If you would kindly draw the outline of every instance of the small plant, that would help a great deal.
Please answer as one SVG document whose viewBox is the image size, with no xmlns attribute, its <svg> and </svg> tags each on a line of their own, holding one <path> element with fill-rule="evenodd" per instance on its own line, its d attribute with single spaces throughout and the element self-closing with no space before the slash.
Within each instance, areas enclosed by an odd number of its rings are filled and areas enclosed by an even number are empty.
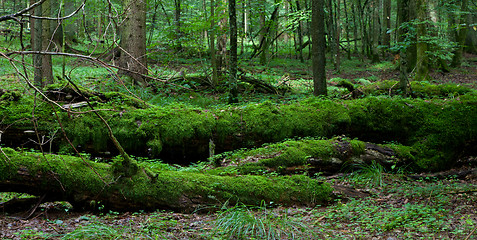
<svg viewBox="0 0 477 240">
<path fill-rule="evenodd" d="M 385 168 L 380 164 L 375 161 L 372 161 L 372 163 L 368 165 L 369 164 L 360 164 L 357 166 L 359 169 L 358 174 L 359 172 L 358 178 L 365 180 L 365 183 L 375 187 L 383 187 L 384 185 L 384 180 Z"/>
<path fill-rule="evenodd" d="M 268 210 L 263 204 L 255 212 L 251 208 L 244 205 L 237 205 L 231 208 L 226 209 L 220 213 L 216 221 L 216 228 L 215 233 L 226 236 L 229 239 L 294 239 L 300 237 L 302 237 L 307 234 L 307 226 L 300 222 L 289 218 L 286 214 L 278 214 Z"/>
<path fill-rule="evenodd" d="M 69 233 L 65 235 L 62 239 L 91 239 L 89 240 L 98 239 L 120 239 L 121 235 L 116 229 L 103 223 L 102 223 L 97 222 L 82 226 Z"/>
</svg>

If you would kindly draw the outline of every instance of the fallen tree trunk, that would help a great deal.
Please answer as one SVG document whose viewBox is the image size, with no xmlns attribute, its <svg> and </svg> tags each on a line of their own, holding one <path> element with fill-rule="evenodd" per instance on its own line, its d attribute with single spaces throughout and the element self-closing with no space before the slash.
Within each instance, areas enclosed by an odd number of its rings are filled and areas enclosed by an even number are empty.
<svg viewBox="0 0 477 240">
<path fill-rule="evenodd" d="M 227 168 L 234 167 L 239 174 L 258 174 L 276 172 L 282 174 L 297 174 L 306 173 L 312 177 L 317 173 L 325 175 L 330 175 L 339 172 L 353 171 L 376 163 L 389 170 L 411 164 L 415 159 L 414 154 L 417 154 L 412 148 L 395 144 L 387 144 L 381 145 L 339 137 L 329 140 L 317 140 L 313 139 L 297 140 L 290 140 L 250 150 L 244 150 L 222 154 L 215 156 L 211 159 L 215 165 L 220 166 L 216 171 L 220 171 L 222 167 Z M 231 170 L 223 169 L 223 171 L 229 171 Z"/>
<path fill-rule="evenodd" d="M 442 170 L 456 165 L 456 160 L 463 155 L 473 155 L 477 150 L 477 95 L 472 92 L 453 99 L 409 99 L 378 97 L 368 97 L 363 99 L 335 101 L 312 98 L 286 104 L 276 104 L 269 101 L 260 104 L 254 103 L 241 106 L 231 106 L 218 109 L 198 108 L 179 104 L 163 107 L 141 105 L 129 98 L 116 94 L 105 94 L 110 102 L 103 103 L 98 100 L 96 107 L 117 110 L 100 112 L 110 125 L 117 139 L 129 154 L 164 159 L 171 163 L 186 164 L 207 159 L 210 155 L 246 147 L 258 147 L 265 143 L 272 143 L 295 137 L 322 137 L 329 138 L 340 135 L 375 143 L 394 142 L 411 147 L 417 151 L 413 165 L 418 170 Z M 2 144 L 9 146 L 18 146 L 23 141 L 40 141 L 39 137 L 22 134 L 37 130 L 45 137 L 58 130 L 58 121 L 52 111 L 59 111 L 45 103 L 37 104 L 33 118 L 32 113 L 33 100 L 25 98 L 12 101 L 2 101 L 0 112 L 2 119 Z M 111 152 L 114 146 L 109 139 L 104 127 L 92 113 L 68 113 L 60 112 L 59 116 L 66 134 L 80 151 L 96 154 L 108 152 L 110 157 L 118 152 Z M 55 136 L 49 143 L 53 149 L 63 152 L 72 152 L 72 148 L 61 137 Z M 34 129 L 32 125 L 33 120 L 37 122 L 38 128 Z"/>
<path fill-rule="evenodd" d="M 119 176 L 114 164 L 95 163 L 70 156 L 54 155 L 25 152 L 18 152 L 8 148 L 2 148 L 4 154 L 0 154 L 0 192 L 20 192 L 40 196 L 45 195 L 44 201 L 69 201 L 75 208 L 84 209 L 109 209 L 122 211 L 129 210 L 143 210 L 166 209 L 189 212 L 205 206 L 219 207 L 226 202 L 233 203 L 239 202 L 252 205 L 268 204 L 272 203 L 286 206 L 297 205 L 311 206 L 324 203 L 329 200 L 332 189 L 328 184 L 319 182 L 305 176 L 290 176 L 269 178 L 261 176 L 217 176 L 208 174 L 173 171 L 161 171 L 153 173 L 150 169 L 144 168 L 136 174 L 130 177 Z"/>
</svg>

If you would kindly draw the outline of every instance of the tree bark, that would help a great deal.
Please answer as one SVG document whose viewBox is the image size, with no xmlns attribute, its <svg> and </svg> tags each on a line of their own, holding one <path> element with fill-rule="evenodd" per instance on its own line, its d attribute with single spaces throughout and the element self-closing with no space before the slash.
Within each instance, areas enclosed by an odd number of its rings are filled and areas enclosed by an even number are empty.
<svg viewBox="0 0 477 240">
<path fill-rule="evenodd" d="M 299 47 L 298 55 L 300 62 L 304 63 L 303 53 L 302 49 L 303 43 L 302 24 L 302 21 L 300 20 L 298 21 L 297 32 L 297 39 Z M 301 10 L 300 5 L 300 1 L 296 1 L 296 9 L 298 13 Z"/>
<path fill-rule="evenodd" d="M 146 48 L 146 4 L 145 0 L 123 0 L 123 4 L 125 11 L 125 19 L 120 28 L 120 34 L 121 38 L 120 46 L 122 50 L 119 63 L 120 67 L 128 69 L 128 71 L 121 70 L 117 73 L 124 76 L 131 77 L 134 82 L 140 86 L 144 86 L 148 85 L 142 75 L 147 75 L 148 71 L 147 65 Z"/>
<path fill-rule="evenodd" d="M 324 14 L 324 10 L 323 8 L 324 4 L 324 0 L 314 0 L 312 3 L 312 42 L 313 40 L 312 49 L 312 55 L 314 91 L 314 96 L 323 95 L 327 95 L 326 76 L 325 65 L 326 67 L 326 60 L 325 55 L 326 51 L 325 36 Z"/>
<path fill-rule="evenodd" d="M 416 70 L 417 68 L 415 79 L 417 81 L 421 81 L 428 80 L 429 74 L 429 58 L 427 52 L 428 48 L 428 44 L 426 40 L 428 24 L 425 22 L 428 18 L 428 14 L 427 7 L 428 7 L 427 0 L 416 0 L 417 12 L 417 19 L 419 22 L 417 26 L 417 35 L 416 54 L 417 52 L 416 59 Z"/>
<path fill-rule="evenodd" d="M 215 12 L 216 4 L 214 0 L 210 0 L 210 25 L 211 23 L 209 34 L 209 47 L 212 71 L 211 84 L 214 89 L 218 84 L 218 75 L 219 71 L 217 61 L 216 52 L 215 41 L 216 33 L 215 29 L 216 23 L 215 17 L 216 19 Z"/>
<path fill-rule="evenodd" d="M 31 26 L 31 43 L 33 51 L 50 51 L 53 47 L 52 38 L 49 20 L 36 19 L 30 18 Z M 52 62 L 51 55 L 33 55 L 33 64 L 35 68 L 34 73 L 34 84 L 40 87 L 43 87 L 49 84 L 53 83 L 53 79 Z M 37 16 L 51 17 L 51 0 L 47 0 L 33 10 L 33 14 Z M 31 1 L 32 4 L 37 1 Z"/>
<path fill-rule="evenodd" d="M 397 27 L 398 25 L 397 38 L 398 44 L 401 45 L 399 53 L 399 65 L 400 75 L 399 77 L 400 81 L 399 85 L 403 95 L 407 97 L 409 90 L 408 67 L 408 62 L 407 51 L 405 41 L 410 41 L 407 36 L 408 31 L 408 27 L 403 26 L 409 22 L 409 0 L 398 0 L 397 13 Z"/>
<path fill-rule="evenodd" d="M 230 92 L 229 103 L 238 103 L 237 74 L 237 29 L 236 6 L 236 0 L 229 0 L 229 18 L 230 30 L 229 28 L 230 34 L 230 55 L 229 68 L 229 86 Z"/>
<path fill-rule="evenodd" d="M 389 32 L 391 29 L 391 0 L 383 0 L 383 25 L 383 42 L 382 44 L 388 48 L 392 47 L 391 46 L 391 33 Z"/>
<path fill-rule="evenodd" d="M 468 0 L 461 0 L 461 4 L 460 9 L 461 12 L 457 22 L 458 24 L 457 28 L 455 31 L 455 38 L 458 45 L 458 48 L 455 50 L 451 66 L 453 67 L 457 67 L 461 66 L 462 62 L 465 42 L 467 35 L 468 27 L 466 23 L 467 18 L 468 6 Z"/>
<path fill-rule="evenodd" d="M 175 44 L 174 44 L 177 51 L 178 51 L 182 50 L 182 46 L 181 39 L 182 35 L 181 28 L 181 10 L 182 12 L 181 5 L 181 1 L 183 0 L 174 0 L 174 4 L 175 8 L 174 12 L 175 32 Z"/>
</svg>

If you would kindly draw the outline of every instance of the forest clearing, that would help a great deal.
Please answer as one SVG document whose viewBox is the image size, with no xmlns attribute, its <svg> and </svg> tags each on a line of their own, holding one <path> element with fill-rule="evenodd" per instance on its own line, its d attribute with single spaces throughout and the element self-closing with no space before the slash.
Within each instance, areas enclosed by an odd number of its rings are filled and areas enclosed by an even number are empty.
<svg viewBox="0 0 477 240">
<path fill-rule="evenodd" d="M 0 239 L 466 239 L 477 239 L 477 3 L 472 0 L 452 1 L 430 0 L 323 0 L 269 1 L 109 0 L 72 1 L 52 0 L 25 1 L 13 0 L 0 3 Z"/>
</svg>

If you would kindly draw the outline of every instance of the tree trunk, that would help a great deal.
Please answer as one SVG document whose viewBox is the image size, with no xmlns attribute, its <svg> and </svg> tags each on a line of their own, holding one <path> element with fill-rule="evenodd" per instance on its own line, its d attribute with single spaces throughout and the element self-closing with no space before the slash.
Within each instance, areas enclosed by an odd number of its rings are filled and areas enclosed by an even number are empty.
<svg viewBox="0 0 477 240">
<path fill-rule="evenodd" d="M 230 29 L 229 27 L 230 35 L 230 52 L 229 57 L 230 55 L 229 68 L 229 88 L 230 92 L 229 103 L 238 103 L 237 75 L 237 29 L 236 6 L 236 0 L 229 0 L 229 19 Z"/>
<path fill-rule="evenodd" d="M 304 176 L 280 177 L 267 177 L 246 175 L 240 176 L 227 176 L 223 177 L 214 175 L 188 172 L 168 171 L 153 172 L 149 169 L 143 169 L 133 176 L 125 177 L 118 174 L 115 170 L 115 166 L 101 163 L 97 163 L 75 157 L 23 152 L 21 153 L 8 148 L 3 148 L 0 157 L 0 192 L 18 192 L 41 196 L 45 196 L 44 201 L 68 201 L 77 209 L 87 209 L 94 210 L 107 209 L 121 211 L 168 209 L 189 212 L 196 210 L 201 206 L 207 206 L 214 205 L 218 208 L 227 201 L 233 204 L 239 202 L 249 205 L 259 205 L 263 203 L 272 203 L 287 206 L 297 205 L 312 206 L 325 203 L 330 197 L 331 189 L 328 185 Z"/>
<path fill-rule="evenodd" d="M 303 52 L 303 42 L 302 25 L 302 21 L 300 20 L 298 21 L 297 34 L 297 39 L 299 47 L 299 52 L 298 50 L 299 58 L 300 62 L 304 63 Z M 296 1 L 296 9 L 298 13 L 301 9 L 300 6 L 300 2 L 298 1 Z"/>
<path fill-rule="evenodd" d="M 418 42 L 417 35 L 417 27 L 416 25 L 412 23 L 412 21 L 417 19 L 417 0 L 406 0 L 404 1 L 408 1 L 408 21 L 411 26 L 412 24 L 412 31 L 409 31 L 410 35 L 408 40 L 410 43 L 408 47 L 406 49 L 407 67 L 407 71 L 410 72 L 414 72 L 416 67 L 417 61 L 417 40 Z"/>
<path fill-rule="evenodd" d="M 360 25 L 358 20 L 357 22 L 357 17 L 358 17 L 356 13 L 356 4 L 353 0 L 352 2 L 352 7 L 351 5 L 353 20 L 353 25 L 354 45 L 354 52 L 359 55 L 362 56 L 359 54 L 358 47 L 358 29 Z M 364 60 L 361 56 L 360 58 L 362 62 Z"/>
<path fill-rule="evenodd" d="M 391 26 L 391 0 L 383 0 L 383 26 L 383 41 L 382 45 L 386 46 L 389 49 L 391 46 L 391 32 L 390 34 Z"/>
<path fill-rule="evenodd" d="M 52 38 L 50 24 L 49 20 L 35 19 L 31 18 L 31 43 L 33 51 L 48 51 L 52 49 L 54 45 L 51 42 Z M 50 55 L 38 55 L 33 55 L 33 64 L 35 68 L 34 73 L 34 81 L 36 86 L 43 87 L 49 84 L 53 83 L 52 60 Z M 35 16 L 51 17 L 51 0 L 46 0 L 43 4 L 35 8 L 33 12 Z M 34 3 L 37 1 L 33 1 L 30 3 Z"/>
<path fill-rule="evenodd" d="M 181 28 L 181 1 L 183 0 L 174 0 L 175 12 L 174 10 L 175 33 L 175 44 L 174 44 L 177 51 L 178 51 L 182 50 L 182 46 L 181 39 L 182 35 Z"/>
<path fill-rule="evenodd" d="M 140 86 L 146 86 L 147 83 L 142 75 L 146 75 L 148 72 L 147 66 L 146 47 L 146 4 L 145 0 L 123 0 L 123 4 L 125 11 L 125 19 L 120 27 L 121 42 L 120 43 L 122 50 L 119 63 L 120 67 L 127 69 L 118 71 L 118 74 L 125 76 L 131 77 L 134 82 Z"/>
<path fill-rule="evenodd" d="M 315 96 L 322 95 L 327 95 L 326 76 L 325 65 L 326 67 L 326 60 L 325 55 L 326 51 L 325 36 L 324 13 L 324 0 L 313 0 L 312 5 L 312 52 L 313 72 L 314 92 L 313 92 Z"/>
<path fill-rule="evenodd" d="M 210 0 L 210 25 L 211 23 L 209 34 L 209 47 L 212 71 L 211 84 L 214 89 L 218 84 L 218 75 L 219 71 L 217 61 L 216 52 L 215 41 L 216 33 L 215 28 L 216 24 L 215 15 L 215 11 L 216 5 L 214 0 Z"/>
<path fill-rule="evenodd" d="M 226 66 L 227 48 L 227 36 L 226 32 L 227 22 L 226 12 L 227 6 L 227 0 L 221 0 L 217 3 L 221 5 L 221 6 L 217 7 L 222 9 L 223 13 L 219 15 L 225 16 L 219 20 L 218 26 L 218 30 L 219 34 L 217 37 L 217 49 L 216 60 L 218 72 L 219 77 L 220 76 L 222 75 L 224 71 Z"/>
<path fill-rule="evenodd" d="M 379 40 L 381 36 L 381 28 L 379 22 L 379 10 L 381 6 L 378 0 L 374 0 L 371 6 L 372 10 L 371 15 L 371 22 L 370 24 L 372 39 L 371 38 L 372 43 L 370 44 L 371 50 L 371 59 L 372 63 L 377 63 L 380 61 L 379 56 L 378 45 L 379 47 Z"/>
<path fill-rule="evenodd" d="M 329 50 L 331 53 L 331 61 L 333 64 L 334 70 L 336 70 L 336 58 L 337 48 L 336 43 L 335 16 L 333 6 L 333 1 L 331 0 L 327 0 L 325 3 L 326 8 L 328 13 L 326 24 L 326 28 L 328 32 L 329 46 Z"/>
<path fill-rule="evenodd" d="M 386 144 L 382 145 L 337 137 L 329 140 L 290 140 L 280 143 L 270 144 L 265 147 L 249 150 L 244 150 L 236 155 L 232 153 L 214 158 L 215 164 L 222 167 L 236 166 L 240 175 L 246 173 L 248 167 L 254 166 L 266 172 L 277 172 L 283 174 L 306 174 L 313 177 L 315 173 L 321 173 L 326 175 L 330 175 L 345 171 L 351 171 L 357 169 L 361 166 L 369 165 L 377 163 L 386 169 L 391 170 L 393 166 L 398 167 L 412 164 L 413 156 L 410 149 L 396 144 Z M 267 157 L 262 156 L 264 152 L 267 152 Z"/>
<path fill-rule="evenodd" d="M 417 52 L 416 59 L 416 69 L 417 69 L 416 73 L 415 80 L 420 81 L 428 80 L 429 74 L 429 58 L 427 52 L 428 48 L 428 44 L 426 40 L 428 24 L 425 22 L 428 18 L 427 4 L 427 0 L 416 0 L 417 12 L 417 18 L 419 22 L 417 26 L 417 35 L 416 54 Z"/>
<path fill-rule="evenodd" d="M 398 0 L 397 15 L 397 27 L 398 25 L 397 38 L 398 44 L 402 45 L 399 52 L 399 62 L 400 78 L 399 76 L 400 81 L 399 85 L 403 95 L 407 97 L 409 90 L 408 68 L 407 55 L 407 51 L 406 46 L 404 42 L 409 40 L 407 36 L 408 28 L 403 25 L 409 22 L 409 0 Z"/>
<path fill-rule="evenodd" d="M 455 50 L 451 66 L 454 67 L 460 67 L 462 63 L 464 48 L 465 42 L 467 35 L 468 27 L 466 23 L 467 18 L 468 6 L 468 0 L 461 0 L 460 16 L 457 21 L 458 23 L 457 29 L 455 31 L 455 38 L 458 45 L 458 48 Z"/>
<path fill-rule="evenodd" d="M 334 69 L 336 73 L 340 73 L 341 57 L 340 45 L 341 33 L 341 18 L 340 14 L 341 10 L 340 1 L 342 0 L 337 0 L 334 5 L 335 9 L 334 13 L 334 28 L 333 26 L 334 32 L 333 30 L 334 36 L 335 46 Z"/>
<path fill-rule="evenodd" d="M 350 22 L 348 14 L 348 11 L 347 0 L 343 0 L 344 10 L 346 22 L 345 20 L 345 33 L 347 45 L 347 59 L 350 60 L 351 60 L 351 49 L 350 45 L 349 28 Z M 353 27 L 356 28 L 356 26 Z"/>
<path fill-rule="evenodd" d="M 260 37 L 259 52 L 261 49 L 260 60 L 260 64 L 262 65 L 266 65 L 268 57 L 268 36 L 267 38 L 268 32 L 267 28 L 266 13 L 266 0 L 260 0 L 259 3 L 259 10 L 260 30 Z"/>
</svg>

